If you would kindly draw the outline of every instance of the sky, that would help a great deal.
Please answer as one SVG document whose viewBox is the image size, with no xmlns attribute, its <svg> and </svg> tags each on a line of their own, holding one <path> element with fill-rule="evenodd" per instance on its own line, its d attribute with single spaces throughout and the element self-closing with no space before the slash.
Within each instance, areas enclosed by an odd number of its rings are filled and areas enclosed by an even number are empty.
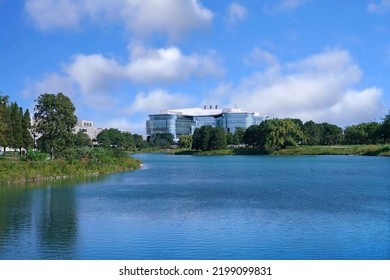
<svg viewBox="0 0 390 280">
<path fill-rule="evenodd" d="M 257 112 L 271 118 L 298 118 L 303 121 L 328 122 L 343 127 L 363 122 L 380 121 L 390 109 L 390 0 L 242 0 L 236 1 L 220 0 L 0 0 L 0 95 L 7 95 L 24 108 L 34 109 L 36 99 L 40 94 L 61 92 L 68 96 L 76 106 L 76 114 L 80 119 L 92 120 L 97 127 L 126 129 L 134 133 L 145 134 L 145 122 L 150 114 L 158 113 L 162 110 L 216 105 L 220 108 L 235 107 Z"/>
</svg>

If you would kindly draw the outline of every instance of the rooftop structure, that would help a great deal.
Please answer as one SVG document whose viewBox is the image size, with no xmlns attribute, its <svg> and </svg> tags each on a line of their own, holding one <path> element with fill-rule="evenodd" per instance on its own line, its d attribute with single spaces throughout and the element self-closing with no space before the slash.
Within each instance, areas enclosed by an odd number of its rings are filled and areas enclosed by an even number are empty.
<svg viewBox="0 0 390 280">
<path fill-rule="evenodd" d="M 92 140 L 96 140 L 97 136 L 103 129 L 94 127 L 94 125 L 93 121 L 85 120 L 78 120 L 77 124 L 76 125 L 73 129 L 74 134 L 75 133 L 77 133 L 80 131 L 86 133 Z"/>
<path fill-rule="evenodd" d="M 205 125 L 210 125 L 213 127 L 220 127 L 233 134 L 237 128 L 243 128 L 245 129 L 254 124 L 259 124 L 264 118 L 257 112 L 252 112 L 243 110 L 240 108 L 229 108 L 219 109 L 218 106 L 205 106 L 202 108 L 193 108 L 177 109 L 161 110 L 159 114 L 153 114 L 149 115 L 149 119 L 146 123 L 147 136 L 159 133 L 168 133 L 172 134 L 176 142 L 181 135 L 191 135 L 194 133 L 195 129 Z"/>
</svg>

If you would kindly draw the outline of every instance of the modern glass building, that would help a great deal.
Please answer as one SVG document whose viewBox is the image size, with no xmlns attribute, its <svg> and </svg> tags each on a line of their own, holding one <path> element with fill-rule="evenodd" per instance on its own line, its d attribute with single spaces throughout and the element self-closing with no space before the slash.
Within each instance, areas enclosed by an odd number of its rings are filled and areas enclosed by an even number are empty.
<svg viewBox="0 0 390 280">
<path fill-rule="evenodd" d="M 245 129 L 254 124 L 258 124 L 265 118 L 260 116 L 258 112 L 253 112 L 245 111 L 239 108 L 234 108 L 218 109 L 216 105 L 214 109 L 210 106 L 209 110 L 206 106 L 203 108 L 190 108 L 184 109 L 164 110 L 160 111 L 160 114 L 153 114 L 149 115 L 149 119 L 146 123 L 146 131 L 147 135 L 151 135 L 159 133 L 171 133 L 176 141 L 182 135 L 192 135 L 197 127 L 198 128 L 207 125 L 224 128 L 228 132 L 234 133 L 237 128 L 243 128 Z"/>
</svg>

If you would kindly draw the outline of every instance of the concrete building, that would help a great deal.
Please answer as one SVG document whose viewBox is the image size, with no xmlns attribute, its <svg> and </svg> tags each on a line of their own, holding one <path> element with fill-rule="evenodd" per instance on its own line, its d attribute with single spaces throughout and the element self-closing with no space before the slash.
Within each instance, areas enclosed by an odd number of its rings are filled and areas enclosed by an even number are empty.
<svg viewBox="0 0 390 280">
<path fill-rule="evenodd" d="M 191 135 L 194 133 L 195 129 L 205 125 L 210 125 L 213 127 L 220 127 L 233 134 L 237 128 L 243 128 L 245 129 L 252 125 L 260 123 L 264 118 L 257 112 L 246 111 L 239 108 L 231 108 L 219 109 L 218 106 L 205 106 L 202 108 L 191 108 L 167 110 L 161 110 L 159 114 L 153 114 L 149 115 L 149 119 L 146 123 L 146 131 L 147 135 L 151 135 L 159 133 L 168 133 L 172 134 L 176 142 L 181 135 Z"/>
<path fill-rule="evenodd" d="M 87 134 L 92 140 L 96 140 L 97 136 L 103 129 L 94 127 L 94 125 L 93 121 L 85 120 L 78 120 L 77 124 L 76 125 L 73 129 L 74 134 L 75 133 L 79 133 L 77 132 L 81 131 Z"/>
</svg>

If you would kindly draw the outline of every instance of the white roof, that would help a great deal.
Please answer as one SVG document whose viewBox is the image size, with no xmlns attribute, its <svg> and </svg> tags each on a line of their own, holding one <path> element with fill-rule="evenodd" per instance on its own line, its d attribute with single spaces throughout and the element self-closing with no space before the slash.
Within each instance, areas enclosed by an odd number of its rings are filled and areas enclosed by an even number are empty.
<svg viewBox="0 0 390 280">
<path fill-rule="evenodd" d="M 212 116 L 219 115 L 223 113 L 252 113 L 254 112 L 244 111 L 239 108 L 230 108 L 218 109 L 190 108 L 186 108 L 184 109 L 178 109 L 162 110 L 161 109 L 160 114 L 185 115 L 183 116 Z"/>
</svg>

